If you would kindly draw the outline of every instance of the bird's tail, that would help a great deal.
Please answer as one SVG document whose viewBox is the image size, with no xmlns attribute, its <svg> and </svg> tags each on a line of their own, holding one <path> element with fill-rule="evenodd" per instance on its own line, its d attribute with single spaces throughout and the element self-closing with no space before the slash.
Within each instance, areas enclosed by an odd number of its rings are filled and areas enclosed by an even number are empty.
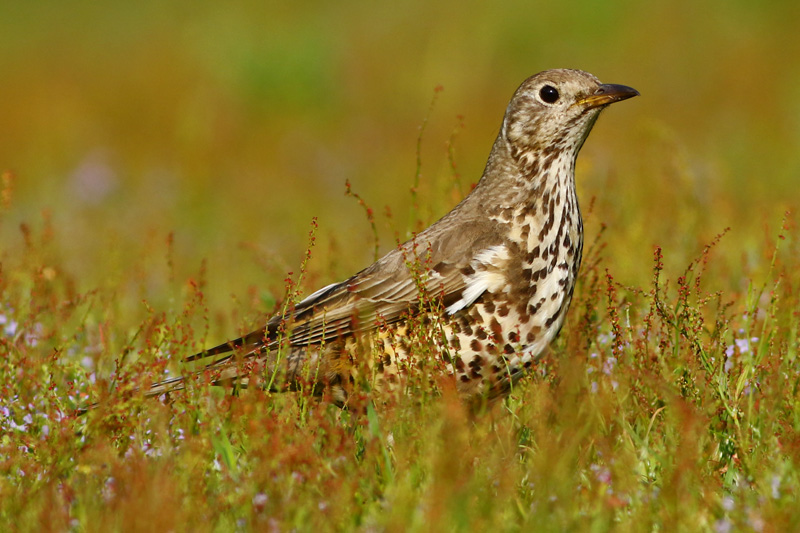
<svg viewBox="0 0 800 533">
<path fill-rule="evenodd" d="M 247 387 L 258 365 L 259 358 L 264 352 L 268 344 L 265 330 L 258 330 L 242 337 L 187 357 L 182 361 L 187 362 L 215 358 L 202 368 L 187 375 L 174 377 L 153 383 L 143 391 L 144 396 L 150 398 L 181 391 L 187 387 L 187 382 L 195 377 L 209 376 L 210 382 L 215 385 L 235 384 L 242 387 Z M 98 406 L 97 402 L 80 407 L 76 411 L 78 415 L 83 415 Z M 136 394 L 142 388 L 137 388 L 132 391 Z"/>
<path fill-rule="evenodd" d="M 189 362 L 213 359 L 202 368 L 193 372 L 187 376 L 178 376 L 153 383 L 144 393 L 146 397 L 155 397 L 185 389 L 188 379 L 199 376 L 207 376 L 212 384 L 216 385 L 235 384 L 246 388 L 260 356 L 264 353 L 265 341 L 265 334 L 262 329 L 239 338 L 187 357 L 182 362 Z"/>
</svg>

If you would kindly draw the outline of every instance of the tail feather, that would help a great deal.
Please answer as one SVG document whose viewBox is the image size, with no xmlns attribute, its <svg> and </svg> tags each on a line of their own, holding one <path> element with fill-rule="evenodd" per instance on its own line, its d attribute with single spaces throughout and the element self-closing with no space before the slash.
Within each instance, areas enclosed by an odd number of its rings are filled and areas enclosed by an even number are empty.
<svg viewBox="0 0 800 533">
<path fill-rule="evenodd" d="M 223 385 L 233 383 L 246 387 L 249 380 L 244 374 L 249 374 L 247 362 L 263 354 L 265 343 L 265 330 L 258 330 L 242 337 L 187 357 L 183 360 L 187 362 L 196 361 L 219 355 L 225 355 L 209 363 L 189 376 L 180 376 L 153 383 L 145 393 L 146 397 L 153 397 L 185 389 L 187 379 L 194 376 L 198 376 L 209 372 L 213 373 L 212 384 L 217 385 Z"/>
<path fill-rule="evenodd" d="M 152 384 L 145 394 L 148 397 L 154 397 L 181 390 L 185 388 L 185 378 L 181 376 L 165 380 Z"/>
<path fill-rule="evenodd" d="M 203 351 L 185 358 L 184 361 L 189 362 L 208 358 L 216 355 L 227 354 L 231 354 L 235 351 L 246 353 L 250 353 L 259 349 L 267 343 L 268 339 L 268 332 L 263 329 L 260 329 L 236 339 L 228 341 L 212 348 Z"/>
</svg>

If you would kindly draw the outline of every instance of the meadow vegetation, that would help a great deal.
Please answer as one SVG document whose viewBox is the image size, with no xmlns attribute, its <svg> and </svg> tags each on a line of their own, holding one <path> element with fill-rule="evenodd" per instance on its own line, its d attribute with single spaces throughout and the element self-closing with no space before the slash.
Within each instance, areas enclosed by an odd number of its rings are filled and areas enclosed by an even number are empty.
<svg viewBox="0 0 800 533">
<path fill-rule="evenodd" d="M 60 7 L 0 7 L 0 67 L 11 75 L 0 87 L 0 519 L 8 529 L 46 531 L 422 530 L 427 531 L 790 531 L 800 529 L 800 363 L 800 232 L 798 214 L 800 45 L 793 35 L 798 8 L 788 2 L 757 9 L 745 3 L 661 2 L 596 11 L 591 2 L 577 2 L 583 14 L 567 21 L 554 6 L 493 8 L 444 2 L 439 10 L 411 1 L 416 24 L 378 8 L 272 8 L 246 3 L 225 9 L 204 3 L 190 14 L 149 1 L 129 13 L 122 3 L 76 9 L 78 22 L 60 25 Z M 603 115 L 579 158 L 578 182 L 587 236 L 583 267 L 566 325 L 549 351 L 506 399 L 477 414 L 463 407 L 448 380 L 412 375 L 405 392 L 377 397 L 361 390 L 363 410 L 342 410 L 305 392 L 282 394 L 211 387 L 201 377 L 169 403 L 143 398 L 136 388 L 190 370 L 181 358 L 254 328 L 297 298 L 354 272 L 453 206 L 478 178 L 509 95 L 525 76 L 555 66 L 583 67 L 608 82 L 634 85 L 643 95 Z M 416 340 L 420 352 L 436 349 L 422 324 Z M 446 45 L 470 33 L 457 51 Z"/>
</svg>

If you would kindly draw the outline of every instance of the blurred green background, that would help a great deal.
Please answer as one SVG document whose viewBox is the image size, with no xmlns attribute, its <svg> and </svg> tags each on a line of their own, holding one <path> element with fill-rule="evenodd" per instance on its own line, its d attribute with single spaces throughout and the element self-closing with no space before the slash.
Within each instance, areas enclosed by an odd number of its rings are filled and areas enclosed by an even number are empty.
<svg viewBox="0 0 800 533">
<path fill-rule="evenodd" d="M 405 237 L 416 165 L 416 140 L 437 86 L 442 86 L 422 140 L 420 206 L 425 223 L 443 215 L 480 175 L 509 98 L 523 78 L 549 67 L 587 69 L 606 82 L 633 85 L 643 96 L 607 110 L 581 154 L 578 182 L 589 238 L 606 224 L 607 265 L 622 284 L 645 284 L 650 277 L 653 245 L 663 246 L 667 267 L 679 271 L 723 228 L 732 227 L 718 253 L 725 276 L 718 289 L 742 289 L 748 275 L 763 266 L 761 242 L 776 236 L 785 210 L 798 208 L 800 128 L 800 5 L 796 2 L 693 1 L 609 2 L 231 2 L 9 2 L 0 3 L 0 170 L 13 171 L 12 196 L 0 219 L 0 239 L 6 264 L 25 250 L 18 227 L 23 221 L 39 233 L 49 216 L 54 230 L 48 260 L 81 291 L 106 287 L 116 291 L 121 307 L 137 308 L 142 297 L 162 305 L 207 261 L 207 292 L 213 310 L 234 307 L 229 300 L 250 299 L 257 310 L 266 291 L 280 296 L 285 272 L 299 267 L 313 215 L 320 223 L 308 286 L 336 281 L 367 265 L 372 259 L 371 231 L 360 206 L 344 194 L 346 179 L 377 213 L 383 251 L 393 247 L 395 230 Z M 460 184 L 455 186 L 447 146 L 450 138 Z M 166 241 L 174 231 L 173 267 L 170 271 Z M 382 214 L 386 205 L 394 214 L 390 223 Z"/>
</svg>

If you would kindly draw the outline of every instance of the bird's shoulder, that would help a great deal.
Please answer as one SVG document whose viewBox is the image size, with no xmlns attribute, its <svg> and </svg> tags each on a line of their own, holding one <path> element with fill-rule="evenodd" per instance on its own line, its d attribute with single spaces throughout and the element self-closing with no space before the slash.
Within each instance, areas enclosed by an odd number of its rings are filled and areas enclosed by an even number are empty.
<svg viewBox="0 0 800 533">
<path fill-rule="evenodd" d="M 486 217 L 463 218 L 459 220 L 446 217 L 394 249 L 376 262 L 344 281 L 332 284 L 313 293 L 296 306 L 296 314 L 301 315 L 311 309 L 320 310 L 332 305 L 341 305 L 342 300 L 379 304 L 410 302 L 424 289 L 444 289 L 444 295 L 464 289 L 467 282 L 466 275 L 475 261 L 480 259 L 485 252 L 502 245 L 505 233 L 499 223 Z"/>
</svg>

